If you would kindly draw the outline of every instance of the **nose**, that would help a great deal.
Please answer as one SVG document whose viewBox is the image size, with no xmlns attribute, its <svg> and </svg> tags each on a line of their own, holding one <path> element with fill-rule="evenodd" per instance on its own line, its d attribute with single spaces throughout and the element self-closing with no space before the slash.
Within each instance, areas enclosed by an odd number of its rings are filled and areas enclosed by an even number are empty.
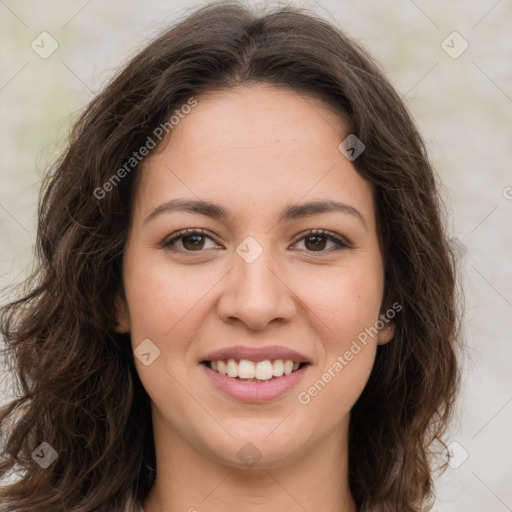
<svg viewBox="0 0 512 512">
<path fill-rule="evenodd" d="M 228 323 L 241 323 L 251 330 L 261 330 L 266 328 L 269 324 L 290 321 L 297 312 L 296 298 L 290 285 L 292 283 L 287 283 L 284 274 L 271 250 L 267 247 L 256 260 L 249 263 L 237 254 L 233 254 L 233 267 L 224 281 L 224 288 L 218 302 L 217 313 L 221 320 Z"/>
</svg>

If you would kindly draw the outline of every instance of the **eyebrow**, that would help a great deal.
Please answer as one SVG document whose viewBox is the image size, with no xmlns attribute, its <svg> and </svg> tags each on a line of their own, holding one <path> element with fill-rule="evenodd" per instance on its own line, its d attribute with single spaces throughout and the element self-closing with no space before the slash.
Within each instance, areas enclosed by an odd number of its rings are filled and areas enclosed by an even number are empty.
<svg viewBox="0 0 512 512">
<path fill-rule="evenodd" d="M 181 211 L 200 214 L 222 221 L 228 222 L 235 217 L 229 210 L 218 204 L 211 201 L 199 200 L 173 199 L 158 206 L 145 218 L 144 223 L 148 222 L 152 219 L 164 213 L 177 211 Z M 289 205 L 284 208 L 280 216 L 279 221 L 292 220 L 306 217 L 318 214 L 336 211 L 353 216 L 359 220 L 367 230 L 368 228 L 365 220 L 361 213 L 354 207 L 343 202 L 331 200 L 323 200 Z"/>
</svg>

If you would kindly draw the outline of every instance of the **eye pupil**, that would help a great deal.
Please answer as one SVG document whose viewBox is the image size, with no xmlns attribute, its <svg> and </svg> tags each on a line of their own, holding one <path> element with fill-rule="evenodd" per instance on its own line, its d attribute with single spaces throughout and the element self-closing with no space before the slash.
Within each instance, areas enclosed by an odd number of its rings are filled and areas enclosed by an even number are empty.
<svg viewBox="0 0 512 512">
<path fill-rule="evenodd" d="M 312 250 L 322 250 L 325 248 L 326 242 L 326 237 L 322 235 L 310 235 L 312 236 L 308 236 L 305 240 L 305 244 L 308 249 L 312 249 L 308 245 L 308 241 L 313 240 Z"/>
<path fill-rule="evenodd" d="M 204 236 L 195 234 L 196 235 L 192 235 L 184 236 L 183 239 L 183 244 L 186 249 L 191 249 L 193 250 L 198 248 L 200 249 L 203 247 L 204 243 Z M 188 245 L 191 240 L 192 240 L 191 245 Z"/>
</svg>

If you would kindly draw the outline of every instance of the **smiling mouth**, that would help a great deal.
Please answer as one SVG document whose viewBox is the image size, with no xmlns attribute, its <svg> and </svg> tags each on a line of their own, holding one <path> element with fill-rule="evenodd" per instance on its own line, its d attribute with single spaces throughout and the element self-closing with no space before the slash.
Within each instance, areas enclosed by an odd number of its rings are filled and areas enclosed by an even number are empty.
<svg viewBox="0 0 512 512">
<path fill-rule="evenodd" d="M 215 361 L 203 361 L 202 363 L 212 370 L 216 372 L 240 381 L 249 382 L 266 382 L 279 379 L 280 377 L 288 375 L 297 371 L 309 363 L 303 363 L 280 359 L 274 360 L 267 360 L 255 362 L 245 359 L 223 359 Z"/>
</svg>

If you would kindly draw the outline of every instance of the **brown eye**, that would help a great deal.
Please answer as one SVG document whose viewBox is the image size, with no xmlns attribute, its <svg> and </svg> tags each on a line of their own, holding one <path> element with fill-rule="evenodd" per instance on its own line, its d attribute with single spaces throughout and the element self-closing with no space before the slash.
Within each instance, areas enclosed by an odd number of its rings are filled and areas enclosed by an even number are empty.
<svg viewBox="0 0 512 512">
<path fill-rule="evenodd" d="M 207 249 L 218 248 L 218 246 L 210 236 L 196 229 L 187 229 L 176 233 L 173 237 L 162 243 L 162 247 L 172 250 L 186 252 L 200 252 Z"/>
<path fill-rule="evenodd" d="M 204 235 L 194 234 L 196 235 L 189 235 L 181 237 L 183 246 L 185 249 L 190 250 L 202 249 L 204 246 Z"/>
<path fill-rule="evenodd" d="M 327 242 L 327 238 L 323 235 L 312 235 L 305 238 L 305 245 L 308 250 L 317 251 L 322 251 L 325 247 Z"/>
<path fill-rule="evenodd" d="M 329 253 L 333 251 L 351 248 L 351 245 L 343 239 L 328 232 L 323 230 L 313 231 L 306 234 L 293 245 L 304 243 L 304 247 L 298 247 L 308 252 Z"/>
</svg>

